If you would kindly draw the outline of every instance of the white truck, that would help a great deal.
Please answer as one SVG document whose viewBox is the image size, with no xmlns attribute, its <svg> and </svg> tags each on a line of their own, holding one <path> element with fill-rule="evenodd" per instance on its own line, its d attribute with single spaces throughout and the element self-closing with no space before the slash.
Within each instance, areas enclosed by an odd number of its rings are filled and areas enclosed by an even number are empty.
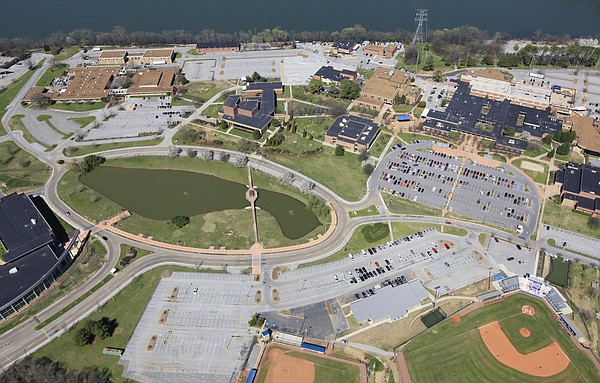
<svg viewBox="0 0 600 383">
<path fill-rule="evenodd" d="M 531 72 L 527 74 L 531 77 L 532 77 L 540 79 L 545 79 L 545 75 L 537 73 Z"/>
</svg>

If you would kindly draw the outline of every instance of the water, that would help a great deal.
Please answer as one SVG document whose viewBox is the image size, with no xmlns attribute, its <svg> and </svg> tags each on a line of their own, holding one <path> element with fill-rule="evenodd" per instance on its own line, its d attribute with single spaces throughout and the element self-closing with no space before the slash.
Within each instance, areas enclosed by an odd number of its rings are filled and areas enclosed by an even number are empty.
<svg viewBox="0 0 600 383">
<path fill-rule="evenodd" d="M 185 171 L 138 169 L 102 166 L 80 178 L 81 182 L 123 207 L 143 217 L 158 220 L 168 220 L 177 215 L 193 216 L 218 211 L 233 209 L 243 209 L 250 204 L 244 197 L 247 190 L 245 185 L 208 175 Z M 285 238 L 296 239 L 309 233 L 321 224 L 316 217 L 301 201 L 284 194 L 258 189 L 259 197 L 256 205 L 271 214 L 277 221 Z"/>
<path fill-rule="evenodd" d="M 262 0 L 258 1 L 232 0 L 225 2 L 201 0 L 180 0 L 172 2 L 161 0 L 105 0 L 101 2 L 94 0 L 21 0 L 2 2 L 1 10 L 0 37 L 28 36 L 34 38 L 40 38 L 58 31 L 68 32 L 77 28 L 86 28 L 99 31 L 110 31 L 116 25 L 125 26 L 128 31 L 153 31 L 182 29 L 195 34 L 204 29 L 213 29 L 218 32 L 231 32 L 254 29 L 258 30 L 279 26 L 287 30 L 306 31 L 326 30 L 332 32 L 358 23 L 371 30 L 392 31 L 399 28 L 411 31 L 415 29 L 414 16 L 416 4 L 429 9 L 429 29 L 448 28 L 468 24 L 487 30 L 491 35 L 498 31 L 508 32 L 515 36 L 530 36 L 538 29 L 551 34 L 570 34 L 574 36 L 594 35 L 600 32 L 600 0 L 461 0 L 457 1 L 437 0 L 406 1 L 392 0 L 372 0 L 367 2 L 359 0 Z"/>
</svg>

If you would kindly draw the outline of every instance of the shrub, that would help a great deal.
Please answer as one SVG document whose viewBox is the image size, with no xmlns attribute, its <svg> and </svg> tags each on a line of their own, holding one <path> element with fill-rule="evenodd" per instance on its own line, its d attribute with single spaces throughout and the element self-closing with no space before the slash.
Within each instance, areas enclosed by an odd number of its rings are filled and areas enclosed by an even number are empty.
<svg viewBox="0 0 600 383">
<path fill-rule="evenodd" d="M 180 229 L 189 224 L 190 220 L 190 218 L 186 216 L 180 215 L 175 215 L 169 222 L 170 224 Z"/>
<path fill-rule="evenodd" d="M 334 154 L 336 155 L 334 156 L 344 156 L 345 152 L 344 148 L 340 145 L 336 145 Z"/>
<path fill-rule="evenodd" d="M 255 327 L 260 328 L 265 322 L 265 318 L 262 318 L 258 315 L 260 314 L 255 314 L 248 322 L 248 323 L 250 327 Z"/>
<path fill-rule="evenodd" d="M 370 243 L 374 243 L 383 239 L 389 236 L 389 225 L 382 223 L 374 223 L 376 224 L 364 226 L 361 231 L 366 241 Z"/>
<path fill-rule="evenodd" d="M 561 155 L 567 155 L 570 153 L 571 149 L 571 147 L 569 143 L 564 143 L 556 149 L 556 154 Z"/>
</svg>

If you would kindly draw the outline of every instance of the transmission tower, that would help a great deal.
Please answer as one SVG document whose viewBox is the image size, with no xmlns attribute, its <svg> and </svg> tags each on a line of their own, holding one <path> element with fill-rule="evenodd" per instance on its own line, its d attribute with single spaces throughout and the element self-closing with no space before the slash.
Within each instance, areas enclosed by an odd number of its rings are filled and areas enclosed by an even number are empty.
<svg viewBox="0 0 600 383">
<path fill-rule="evenodd" d="M 427 13 L 428 9 L 417 9 L 416 16 L 415 20 L 417 24 L 416 31 L 413 38 L 412 44 L 424 42 L 427 40 Z"/>
</svg>

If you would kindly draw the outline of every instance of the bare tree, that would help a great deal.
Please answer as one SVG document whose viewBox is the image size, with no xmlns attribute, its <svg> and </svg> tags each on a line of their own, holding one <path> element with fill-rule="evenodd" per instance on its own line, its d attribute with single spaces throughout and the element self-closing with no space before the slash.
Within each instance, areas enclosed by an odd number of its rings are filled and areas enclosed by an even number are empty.
<svg viewBox="0 0 600 383">
<path fill-rule="evenodd" d="M 31 102 L 36 105 L 44 107 L 49 105 L 51 101 L 51 98 L 47 95 L 43 93 L 39 92 L 41 93 L 36 93 L 31 96 Z"/>
<path fill-rule="evenodd" d="M 198 153 L 197 152 L 196 150 L 189 148 L 187 149 L 186 150 L 186 155 L 191 158 L 192 158 L 196 157 Z"/>
<path fill-rule="evenodd" d="M 241 168 L 245 167 L 248 163 L 248 157 L 244 156 L 238 156 L 235 160 L 235 164 L 234 162 L 235 167 Z"/>
<path fill-rule="evenodd" d="M 205 149 L 201 149 L 198 154 L 200 159 L 207 161 L 209 161 L 213 159 L 214 157 L 214 152 L 211 150 Z"/>
<path fill-rule="evenodd" d="M 170 147 L 169 148 L 168 153 L 169 157 L 174 158 L 179 157 L 182 151 L 182 149 L 177 147 L 172 146 Z"/>
<path fill-rule="evenodd" d="M 295 177 L 293 173 L 291 172 L 284 172 L 279 178 L 281 184 L 285 186 L 289 186 L 292 185 L 293 182 Z"/>
<path fill-rule="evenodd" d="M 304 180 L 301 184 L 301 185 L 300 189 L 303 194 L 311 194 L 315 187 L 315 183 L 311 181 L 307 180 Z"/>
</svg>

